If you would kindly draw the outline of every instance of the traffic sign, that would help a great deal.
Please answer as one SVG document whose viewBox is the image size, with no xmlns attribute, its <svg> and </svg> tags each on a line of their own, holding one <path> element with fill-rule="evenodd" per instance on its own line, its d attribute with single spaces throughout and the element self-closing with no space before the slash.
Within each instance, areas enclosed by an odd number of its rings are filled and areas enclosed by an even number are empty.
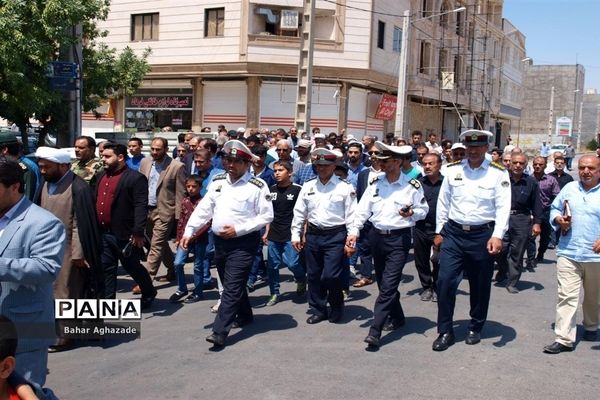
<svg viewBox="0 0 600 400">
<path fill-rule="evenodd" d="M 51 62 L 49 66 L 49 76 L 56 78 L 77 78 L 78 74 L 78 66 L 76 63 L 64 62 L 60 62 Z"/>
</svg>

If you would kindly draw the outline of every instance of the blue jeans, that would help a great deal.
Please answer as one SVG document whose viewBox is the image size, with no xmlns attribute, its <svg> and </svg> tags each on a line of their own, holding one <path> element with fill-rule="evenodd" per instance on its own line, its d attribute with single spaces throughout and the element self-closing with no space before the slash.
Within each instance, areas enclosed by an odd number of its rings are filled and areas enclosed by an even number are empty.
<svg viewBox="0 0 600 400">
<path fill-rule="evenodd" d="M 299 254 L 292 246 L 291 241 L 285 242 L 280 242 L 268 241 L 268 265 L 267 269 L 270 291 L 271 295 L 280 294 L 280 279 L 279 270 L 284 263 L 292 273 L 296 282 L 305 282 L 306 278 L 306 273 L 299 261 Z"/>
<path fill-rule="evenodd" d="M 177 279 L 178 290 L 182 292 L 188 292 L 184 269 L 186 259 L 190 250 L 194 252 L 194 261 L 193 274 L 194 288 L 193 293 L 197 295 L 202 295 L 203 289 L 203 272 L 204 274 L 203 265 L 207 244 L 205 243 L 196 242 L 191 244 L 187 250 L 180 247 L 178 247 L 175 256 L 174 267 Z"/>
<path fill-rule="evenodd" d="M 211 278 L 210 268 L 212 264 L 214 257 L 215 250 L 214 245 L 214 234 L 212 230 L 213 229 L 209 229 L 208 234 L 208 244 L 206 245 L 206 249 L 205 253 L 203 257 L 203 283 L 207 284 L 212 282 L 212 276 Z"/>
</svg>

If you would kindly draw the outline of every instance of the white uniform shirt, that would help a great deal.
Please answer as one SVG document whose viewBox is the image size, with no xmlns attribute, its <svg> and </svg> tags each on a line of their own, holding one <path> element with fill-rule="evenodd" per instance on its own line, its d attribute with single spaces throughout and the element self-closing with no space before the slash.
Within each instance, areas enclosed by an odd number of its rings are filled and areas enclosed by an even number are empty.
<svg viewBox="0 0 600 400">
<path fill-rule="evenodd" d="M 234 226 L 238 237 L 260 229 L 273 220 L 274 216 L 271 202 L 269 189 L 263 180 L 252 176 L 251 172 L 247 171 L 242 177 L 235 182 L 231 182 L 229 174 L 216 175 L 208 187 L 208 191 L 197 206 L 190 217 L 185 229 L 184 236 L 189 238 L 198 229 L 202 227 L 212 219 L 212 230 L 216 233 L 221 232 L 226 224 Z"/>
<path fill-rule="evenodd" d="M 310 223 L 320 228 L 329 228 L 345 224 L 349 232 L 353 224 L 356 205 L 356 194 L 352 184 L 333 175 L 327 183 L 324 185 L 318 177 L 305 182 L 300 192 L 294 208 L 294 216 L 292 221 L 291 230 L 291 241 L 299 241 L 303 233 L 304 224 L 306 220 Z"/>
<path fill-rule="evenodd" d="M 389 182 L 385 175 L 380 176 L 377 180 L 372 182 L 365 191 L 358 205 L 353 229 L 349 233 L 356 236 L 367 220 L 370 220 L 374 227 L 381 230 L 389 230 L 400 229 L 414 226 L 416 221 L 420 220 L 425 218 L 429 210 L 421 184 L 415 180 L 408 182 L 402 173 L 396 182 Z M 408 218 L 402 217 L 399 213 L 400 209 L 408 205 L 412 205 L 414 214 Z"/>
<path fill-rule="evenodd" d="M 473 169 L 468 165 L 468 160 L 462 160 L 459 164 L 450 163 L 446 170 L 446 174 L 441 186 L 437 204 L 436 225 L 436 233 L 440 233 L 444 224 L 450 219 L 460 224 L 469 225 L 479 225 L 495 221 L 495 226 L 492 236 L 501 239 L 507 230 L 511 204 L 511 186 L 508 172 L 500 166 L 496 166 L 485 159 L 480 167 Z"/>
</svg>

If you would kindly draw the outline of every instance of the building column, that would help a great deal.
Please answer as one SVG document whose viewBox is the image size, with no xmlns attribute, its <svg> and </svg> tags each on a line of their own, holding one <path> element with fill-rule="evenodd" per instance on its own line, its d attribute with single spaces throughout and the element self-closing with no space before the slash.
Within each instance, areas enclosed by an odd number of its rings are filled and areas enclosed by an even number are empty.
<svg viewBox="0 0 600 400">
<path fill-rule="evenodd" d="M 246 126 L 250 128 L 259 128 L 260 112 L 260 78 L 255 76 L 251 76 L 247 78 L 247 121 Z"/>
<path fill-rule="evenodd" d="M 338 134 L 341 133 L 342 129 L 346 129 L 348 121 L 348 109 L 349 99 L 351 84 L 348 82 L 341 82 L 338 99 L 339 102 L 338 107 Z"/>
<path fill-rule="evenodd" d="M 113 129 L 115 132 L 119 132 L 124 131 L 125 126 L 124 122 L 125 112 L 125 98 L 123 97 L 111 101 L 111 105 L 113 114 L 114 122 Z"/>
<path fill-rule="evenodd" d="M 200 132 L 202 128 L 203 118 L 203 81 L 202 77 L 197 77 L 192 79 L 193 95 L 192 120 L 192 130 L 195 132 Z"/>
</svg>

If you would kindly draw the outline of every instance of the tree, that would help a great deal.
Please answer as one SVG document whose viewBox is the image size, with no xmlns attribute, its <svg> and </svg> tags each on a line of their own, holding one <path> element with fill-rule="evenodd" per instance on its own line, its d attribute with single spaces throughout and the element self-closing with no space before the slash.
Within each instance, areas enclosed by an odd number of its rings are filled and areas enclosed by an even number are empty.
<svg viewBox="0 0 600 400">
<path fill-rule="evenodd" d="M 128 47 L 120 53 L 100 41 L 107 34 L 97 28 L 97 21 L 106 19 L 110 5 L 109 0 L 0 0 L 0 116 L 15 122 L 20 127 L 24 146 L 27 146 L 27 128 L 30 117 L 34 117 L 44 124 L 44 133 L 51 132 L 64 135 L 66 131 L 67 110 L 61 93 L 50 90 L 47 72 L 49 61 L 62 61 L 66 51 L 80 41 L 83 48 L 83 111 L 93 111 L 103 100 L 133 94 L 150 68 L 147 62 L 150 48 L 139 57 Z M 73 37 L 72 31 L 75 25 L 82 25 L 82 38 Z"/>
</svg>

